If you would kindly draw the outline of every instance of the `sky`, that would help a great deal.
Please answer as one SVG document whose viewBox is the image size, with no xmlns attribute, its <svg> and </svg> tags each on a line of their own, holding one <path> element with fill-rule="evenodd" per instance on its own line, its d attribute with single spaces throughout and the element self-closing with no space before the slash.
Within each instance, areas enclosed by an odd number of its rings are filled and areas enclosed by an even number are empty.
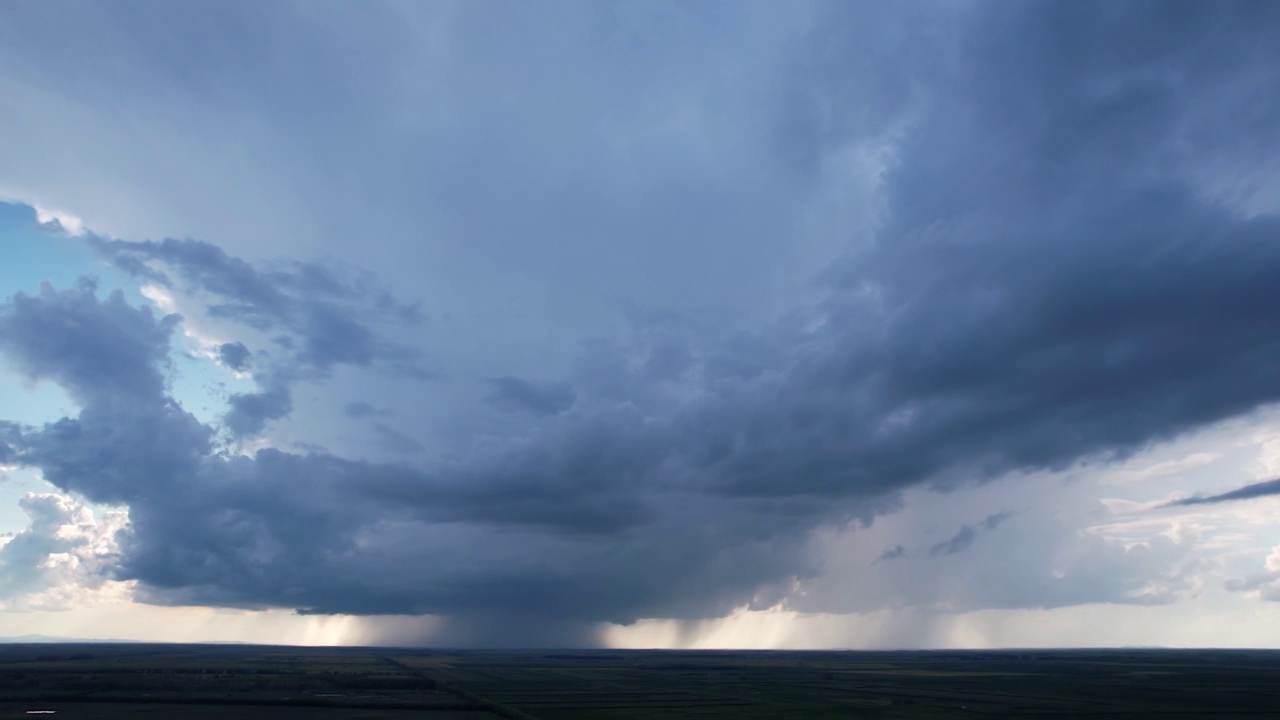
<svg viewBox="0 0 1280 720">
<path fill-rule="evenodd" d="M 69 2 L 0 3 L 0 636 L 498 647 L 846 648 L 1109 646 L 1280 647 L 1280 6 L 1267 2 L 644 1 Z"/>
</svg>

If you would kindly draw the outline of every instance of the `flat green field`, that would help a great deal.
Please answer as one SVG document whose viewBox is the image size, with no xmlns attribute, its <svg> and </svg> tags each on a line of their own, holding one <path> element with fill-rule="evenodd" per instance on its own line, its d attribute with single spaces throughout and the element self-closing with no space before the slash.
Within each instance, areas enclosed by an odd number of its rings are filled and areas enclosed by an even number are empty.
<svg viewBox="0 0 1280 720">
<path fill-rule="evenodd" d="M 640 651 L 498 652 L 380 648 L 300 648 L 221 645 L 0 645 L 0 718 L 271 718 L 277 720 L 318 720 L 330 718 L 458 720 L 531 719 L 543 720 L 716 718 L 769 719 L 1002 717 L 1006 718 L 1280 718 L 1280 653 L 1259 651 L 1100 650 L 1088 651 L 927 652 L 644 652 Z"/>
</svg>

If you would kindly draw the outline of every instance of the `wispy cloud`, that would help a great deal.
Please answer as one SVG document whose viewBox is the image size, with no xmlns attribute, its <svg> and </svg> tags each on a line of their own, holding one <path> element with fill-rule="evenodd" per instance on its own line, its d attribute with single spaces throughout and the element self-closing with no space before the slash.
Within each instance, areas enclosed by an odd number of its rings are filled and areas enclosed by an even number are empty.
<svg viewBox="0 0 1280 720">
<path fill-rule="evenodd" d="M 969 549 L 979 537 L 980 533 L 992 531 L 1016 514 L 1011 511 L 1003 511 L 988 516 L 976 524 L 963 524 L 956 533 L 946 540 L 938 542 L 927 548 L 909 549 L 901 544 L 885 550 L 877 559 L 877 563 L 905 558 L 915 555 L 926 554 L 930 557 L 936 557 L 957 554 Z"/>
<path fill-rule="evenodd" d="M 1207 504 L 1212 504 L 1251 499 L 1280 495 L 1280 479 L 1276 479 L 1247 485 L 1227 492 L 1206 496 L 1198 495 L 1169 502 L 1164 506 L 1189 506 Z"/>
</svg>

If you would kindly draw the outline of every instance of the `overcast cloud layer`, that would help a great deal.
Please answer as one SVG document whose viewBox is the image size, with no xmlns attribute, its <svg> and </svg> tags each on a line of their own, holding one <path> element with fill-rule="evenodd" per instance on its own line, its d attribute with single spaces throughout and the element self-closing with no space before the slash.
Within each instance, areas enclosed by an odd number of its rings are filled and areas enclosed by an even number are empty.
<svg viewBox="0 0 1280 720">
<path fill-rule="evenodd" d="M 24 154 L 1 182 L 86 215 L 87 233 L 47 228 L 49 242 L 76 242 L 140 297 L 87 278 L 77 286 L 24 285 L 0 305 L 0 354 L 24 380 L 58 385 L 78 407 L 60 421 L 33 422 L 16 408 L 0 426 L 0 464 L 34 469 L 65 494 L 129 511 L 93 526 L 61 495 L 26 498 L 33 529 L 0 547 L 0 579 L 23 571 L 44 526 L 85 528 L 64 543 L 94 580 L 130 581 L 142 602 L 354 614 L 447 615 L 445 640 L 591 645 L 598 622 L 706 618 L 783 603 L 834 613 L 943 601 L 922 589 L 909 600 L 868 589 L 801 598 L 791 591 L 828 571 L 813 545 L 823 534 L 864 527 L 904 506 L 904 492 L 948 492 L 1118 459 L 1280 401 L 1280 190 L 1271 160 L 1280 149 L 1280 8 L 1268 2 L 1068 2 L 1017 3 L 607 4 L 371 6 L 348 36 L 350 6 L 224 5 L 188 65 L 160 78 L 161 60 L 120 49 L 124 76 L 107 78 L 134 102 L 183 117 L 202 108 L 191 96 L 210 87 L 210 115 L 192 121 L 250 149 L 280 118 L 310 117 L 299 138 L 252 161 L 306 170 L 305 143 L 335 137 L 323 176 L 297 186 L 355 208 L 364 225 L 266 223 L 266 253 L 243 239 L 241 222 L 187 209 L 226 163 L 191 169 L 191 196 L 172 188 L 136 193 L 211 235 L 177 239 L 126 236 L 146 224 L 98 208 L 81 188 L 60 188 Z M 1186 534 L 1127 551 L 1094 538 L 1052 579 L 1032 568 L 948 595 L 947 607 L 970 609 L 1171 602 L 1193 584 Z M 940 539 L 873 550 L 884 573 L 918 573 L 922 560 L 945 563 L 1018 526 L 1026 508 L 1010 505 L 947 520 Z M 71 75 L 33 45 L 43 6 L 16 2 L 0 9 L 0 62 L 14 66 L 13 97 L 45 98 Z M 309 83 L 247 102 L 258 114 L 217 124 L 215 110 L 243 69 L 224 43 L 260 50 L 262 67 Z M 344 38 L 391 32 L 422 65 L 422 86 L 395 101 L 362 95 L 362 77 L 402 71 L 377 43 L 347 59 Z M 85 9 L 123 37 L 174 15 L 173 46 L 214 11 L 145 3 Z M 218 378 L 215 412 L 198 412 L 174 378 L 180 357 Z M 255 35 L 268 29 L 297 16 L 314 24 L 287 49 Z M 1274 494 L 1274 482 L 1176 502 L 1185 506 Z M 267 218 L 291 212 L 257 213 L 236 188 L 226 189 L 227 213 Z M 356 123 L 343 108 L 363 98 L 389 128 Z M 95 88 L 67 86 L 60 103 L 91 102 Z M 1274 581 L 1274 571 L 1227 588 L 1247 592 Z M 138 182 L 129 160 L 118 168 L 124 187 Z M 555 74 L 586 56 L 597 69 Z M 295 67 L 274 53 L 317 59 Z M 101 163 L 89 150 L 71 163 Z"/>
</svg>

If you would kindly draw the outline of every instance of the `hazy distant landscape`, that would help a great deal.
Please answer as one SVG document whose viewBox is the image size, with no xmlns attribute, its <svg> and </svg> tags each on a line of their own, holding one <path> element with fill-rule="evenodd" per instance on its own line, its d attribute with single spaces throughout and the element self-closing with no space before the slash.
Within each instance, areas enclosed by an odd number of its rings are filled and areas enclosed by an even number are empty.
<svg viewBox="0 0 1280 720">
<path fill-rule="evenodd" d="M 1224 718 L 1272 716 L 1280 709 L 1280 688 L 1275 683 L 1280 651 L 1131 649 L 1087 650 L 834 652 L 522 651 L 430 650 L 397 648 L 313 648 L 252 646 L 41 643 L 0 645 L 0 718 L 33 717 L 37 710 L 62 718 L 339 718 L 461 720 L 512 718 L 548 720 L 670 718 L 904 718 L 987 717 Z"/>
</svg>

